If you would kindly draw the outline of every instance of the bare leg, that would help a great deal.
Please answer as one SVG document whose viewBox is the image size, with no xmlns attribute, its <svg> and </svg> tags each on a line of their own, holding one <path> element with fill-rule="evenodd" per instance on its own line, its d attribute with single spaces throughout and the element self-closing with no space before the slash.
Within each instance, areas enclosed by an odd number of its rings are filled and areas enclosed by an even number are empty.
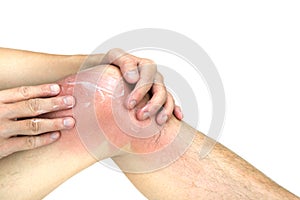
<svg viewBox="0 0 300 200">
<path fill-rule="evenodd" d="M 118 68 L 110 66 L 108 67 L 97 67 L 81 73 L 80 79 L 88 82 L 100 70 L 106 69 L 96 85 L 104 89 L 102 94 L 97 92 L 95 96 L 90 98 L 95 100 L 95 110 L 99 124 L 102 124 L 102 128 L 105 132 L 105 139 L 109 141 L 99 141 L 99 147 L 95 150 L 96 154 L 91 154 L 86 148 L 85 144 L 82 143 L 82 139 L 78 133 L 76 128 L 66 131 L 62 131 L 61 138 L 57 142 L 50 145 L 29 151 L 19 152 L 0 160 L 0 199 L 31 199 L 41 199 L 66 180 L 75 174 L 91 165 L 101 159 L 120 154 L 119 149 L 123 148 L 126 149 L 132 137 L 123 133 L 116 124 L 112 112 L 111 104 L 112 102 L 110 90 L 117 86 L 118 82 L 111 80 L 121 80 L 121 74 Z M 62 88 L 61 96 L 68 94 L 70 95 L 74 93 L 74 87 L 79 82 L 76 76 L 70 76 L 59 82 Z M 72 110 L 60 111 L 44 117 L 50 118 L 57 116 L 73 116 Z M 119 112 L 127 112 L 127 110 L 123 105 L 119 104 Z M 81 100 L 75 96 L 81 94 L 74 94 L 78 104 Z M 79 85 L 84 92 L 86 85 Z M 135 119 L 136 123 L 141 124 L 145 123 Z M 126 90 L 128 94 L 130 88 L 126 86 Z M 86 126 L 86 134 L 89 135 L 88 128 Z M 135 111 L 133 109 L 130 113 L 134 115 Z M 105 100 L 101 100 L 104 94 Z M 111 143 L 114 145 L 105 145 Z"/>
<path fill-rule="evenodd" d="M 143 139 L 129 135 L 126 124 L 143 126 L 147 125 L 147 121 L 141 122 L 136 119 L 134 110 L 126 114 L 130 117 L 123 119 L 124 123 L 116 120 L 113 105 L 117 106 L 117 110 L 121 115 L 127 112 L 122 104 L 114 104 L 113 96 L 108 92 L 102 94 L 97 92 L 94 98 L 95 113 L 105 141 L 99 141 L 99 147 L 88 152 L 81 140 L 82 133 L 78 133 L 75 129 L 63 132 L 59 141 L 51 145 L 34 150 L 14 154 L 0 161 L 0 199 L 41 199 L 59 185 L 73 175 L 94 163 L 97 159 L 113 156 L 115 160 L 124 171 L 141 172 L 154 170 L 168 163 L 163 162 L 169 157 L 173 159 L 174 154 L 167 154 L 174 151 L 165 151 L 162 157 L 145 157 L 141 155 L 155 155 L 154 153 L 164 149 L 173 144 L 178 134 L 182 134 L 183 143 L 187 144 L 188 150 L 177 160 L 166 167 L 151 173 L 127 174 L 130 179 L 144 195 L 151 199 L 283 199 L 298 199 L 296 197 L 273 182 L 249 164 L 218 143 L 211 154 L 203 160 L 198 160 L 198 152 L 203 142 L 204 136 L 185 124 L 180 122 L 173 118 L 154 135 Z M 117 69 L 110 66 L 96 85 L 103 87 L 117 87 L 118 82 L 112 81 L 111 76 L 118 80 L 121 76 Z M 74 77 L 70 77 L 60 82 L 64 92 L 60 95 L 73 93 Z M 71 111 L 53 114 L 57 116 L 67 116 L 72 115 Z M 92 77 L 99 68 L 94 71 L 85 72 L 88 78 Z M 130 134 L 149 134 L 142 129 L 138 132 L 134 131 Z M 178 150 L 182 145 L 176 143 L 170 150 Z M 130 87 L 124 86 L 125 96 Z M 93 147 L 92 140 L 89 147 Z M 189 141 L 193 144 L 189 147 Z M 91 132 L 87 131 L 88 136 Z"/>
<path fill-rule="evenodd" d="M 0 199 L 30 199 L 30 200 L 42 198 L 66 180 L 75 174 L 96 162 L 95 158 L 88 152 L 82 143 L 77 133 L 76 128 L 66 131 L 62 131 L 61 138 L 57 142 L 50 145 L 33 150 L 16 153 L 12 155 L 0 160 Z M 75 82 L 77 76 L 71 76 L 59 82 L 62 89 L 61 96 L 73 93 L 74 84 L 69 84 Z M 112 66 L 103 79 L 115 75 L 119 79 L 121 75 L 118 69 Z M 67 116 L 72 116 L 73 114 L 72 110 L 64 110 L 66 111 L 54 113 L 44 117 Z M 103 105 L 98 114 L 103 116 L 105 119 L 105 104 L 101 104 Z M 86 74 L 87 81 L 89 78 L 89 74 Z M 94 68 L 95 71 L 100 68 Z"/>
<path fill-rule="evenodd" d="M 168 200 L 175 199 L 227 199 L 234 200 L 247 199 L 251 200 L 262 199 L 275 199 L 282 200 L 300 199 L 286 190 L 267 177 L 240 157 L 222 145 L 217 143 L 212 152 L 204 159 L 199 160 L 199 151 L 203 145 L 205 136 L 201 133 L 196 133 L 194 129 L 183 123 L 184 128 L 181 128 L 186 134 L 196 134 L 192 144 L 188 149 L 179 159 L 167 167 L 150 173 L 126 173 L 126 175 L 139 191 L 140 191 L 149 199 L 164 199 Z M 131 161 L 130 156 L 128 156 L 114 158 L 114 161 L 118 164 L 121 169 L 126 167 Z M 173 118 L 169 123 L 174 123 L 167 129 L 166 133 L 176 132 L 176 128 L 180 122 Z"/>
</svg>

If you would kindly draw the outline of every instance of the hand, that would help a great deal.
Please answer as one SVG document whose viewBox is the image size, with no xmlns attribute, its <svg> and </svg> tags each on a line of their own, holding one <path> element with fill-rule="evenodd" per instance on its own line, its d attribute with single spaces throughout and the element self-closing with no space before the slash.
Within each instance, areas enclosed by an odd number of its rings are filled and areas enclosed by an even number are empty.
<svg viewBox="0 0 300 200">
<path fill-rule="evenodd" d="M 20 151 L 37 148 L 38 147 L 49 144 L 55 141 L 59 138 L 60 134 L 59 130 L 72 128 L 75 122 L 73 118 L 69 117 L 52 119 L 46 119 L 38 118 L 39 115 L 55 111 L 67 109 L 73 107 L 75 103 L 73 96 L 54 97 L 60 93 L 60 87 L 56 84 L 46 84 L 48 85 L 33 86 L 29 86 L 11 89 L 0 91 L 0 159 L 15 152 Z M 53 98 L 44 98 L 46 97 L 51 97 Z"/>
<path fill-rule="evenodd" d="M 163 124 L 169 120 L 172 113 L 180 120 L 184 117 L 179 106 L 176 106 L 173 97 L 167 91 L 164 84 L 163 80 L 163 76 L 157 71 L 157 67 L 155 63 L 151 60 L 137 57 L 127 53 L 120 49 L 112 49 L 105 55 L 102 61 L 102 64 L 111 64 L 115 65 L 119 67 L 125 80 L 131 84 L 136 84 L 134 89 L 128 97 L 125 104 L 128 109 L 132 109 L 136 107 L 141 101 L 148 92 L 151 92 L 151 98 L 146 105 L 137 112 L 137 118 L 140 120 L 145 120 L 151 116 L 156 115 L 156 120 L 158 124 Z"/>
</svg>

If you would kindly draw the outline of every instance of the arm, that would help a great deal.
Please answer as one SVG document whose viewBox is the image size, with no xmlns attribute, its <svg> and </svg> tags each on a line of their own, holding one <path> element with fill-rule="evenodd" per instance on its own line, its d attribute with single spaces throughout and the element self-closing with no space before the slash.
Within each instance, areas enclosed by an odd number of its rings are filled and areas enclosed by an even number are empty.
<svg viewBox="0 0 300 200">
<path fill-rule="evenodd" d="M 95 140 L 100 143 L 95 151 L 101 153 L 98 155 L 91 154 L 86 147 L 80 137 L 81 135 L 77 132 L 78 127 L 61 131 L 61 136 L 58 141 L 50 145 L 27 151 L 15 153 L 0 160 L 0 199 L 41 199 L 59 185 L 69 178 L 97 161 L 96 157 L 100 160 L 114 155 L 118 155 L 118 149 L 108 146 L 108 142 L 104 140 Z M 132 139 L 122 132 L 114 122 L 113 118 L 111 105 L 112 95 L 108 91 L 115 87 L 118 82 L 113 80 L 119 80 L 121 77 L 120 71 L 115 67 L 112 66 L 105 69 L 100 77 L 98 71 L 104 69 L 100 67 L 81 72 L 78 76 L 73 75 L 59 82 L 61 89 L 59 97 L 67 95 L 74 95 L 77 100 L 77 108 L 86 97 L 94 98 L 94 95 L 89 95 L 85 97 L 77 96 L 79 94 L 74 92 L 74 88 L 78 77 L 85 82 L 87 82 L 94 78 L 98 79 L 101 78 L 97 83 L 99 88 L 103 88 L 103 94 L 99 92 L 95 93 L 95 103 L 96 111 L 89 116 L 86 112 L 82 111 L 83 117 L 89 120 L 96 114 L 98 117 L 97 119 L 99 124 L 105 124 L 104 128 L 108 128 L 107 135 L 111 139 L 116 139 L 120 145 L 125 146 Z M 79 121 L 71 110 L 65 110 L 52 113 L 41 117 L 48 118 L 62 118 L 68 116 L 72 116 Z M 88 125 L 81 134 L 88 135 L 93 142 L 93 135 L 90 131 Z M 122 112 L 128 112 L 123 103 L 119 105 Z M 168 110 L 173 110 L 174 106 L 169 102 Z M 99 130 L 96 126 L 95 131 L 98 136 Z M 32 149 L 36 143 L 29 143 Z M 87 99 L 90 103 L 94 102 L 93 99 Z M 98 101 L 98 98 L 104 98 L 104 101 Z M 135 113 L 135 110 L 130 110 L 130 113 Z M 84 95 L 85 91 L 79 93 Z M 168 100 L 172 103 L 172 98 Z"/>
<path fill-rule="evenodd" d="M 132 109 L 140 102 L 145 95 L 152 87 L 154 80 L 159 80 L 160 86 L 157 87 L 155 94 L 147 106 L 139 112 L 138 117 L 141 121 L 147 112 L 149 115 L 153 115 L 157 112 L 160 105 L 163 105 L 166 100 L 165 89 L 162 78 L 158 78 L 157 68 L 155 63 L 151 60 L 134 56 L 120 49 L 113 49 L 105 54 L 81 55 L 60 55 L 41 53 L 26 51 L 3 48 L 0 48 L 0 90 L 22 86 L 35 85 L 55 82 L 67 76 L 77 73 L 80 69 L 84 69 L 102 64 L 112 64 L 119 67 L 124 79 L 131 84 L 136 84 L 135 88 L 127 100 L 127 108 Z M 179 119 L 183 118 L 182 114 L 179 107 L 175 105 L 174 112 L 175 116 Z M 165 123 L 168 119 L 164 119 L 162 115 L 158 115 L 157 120 L 161 124 Z"/>
<path fill-rule="evenodd" d="M 28 85 L 34 85 L 54 82 L 68 75 L 76 73 L 84 62 L 87 57 L 86 55 L 59 55 L 40 53 L 18 50 L 4 48 L 0 48 L 0 90 L 21 86 Z M 94 66 L 98 64 L 103 57 L 100 53 L 99 55 L 95 55 L 89 59 L 89 63 L 85 63 L 90 66 Z"/>
<path fill-rule="evenodd" d="M 128 136 L 115 122 L 112 112 L 112 99 L 110 94 L 105 94 L 105 99 L 101 104 L 96 100 L 96 114 L 98 118 L 98 123 L 103 125 L 104 133 L 109 141 L 100 141 L 99 148 L 94 151 L 103 155 L 92 155 L 83 143 L 75 129 L 63 131 L 60 139 L 55 143 L 38 149 L 17 153 L 0 160 L 0 196 L 4 199 L 40 199 L 70 177 L 97 161 L 95 158 L 113 157 L 122 170 L 127 171 L 130 166 L 134 167 L 139 171 L 143 167 L 153 165 L 153 161 L 149 164 L 142 159 L 137 159 L 128 152 L 137 153 L 149 153 L 161 149 L 170 144 L 180 127 L 185 140 L 181 142 L 190 141 L 189 138 L 194 138 L 190 147 L 181 157 L 169 166 L 151 173 L 132 174 L 126 173 L 129 178 L 142 193 L 150 199 L 239 199 L 268 199 L 298 199 L 293 195 L 279 186 L 232 152 L 218 143 L 208 157 L 202 160 L 198 159 L 198 152 L 203 142 L 204 136 L 192 128 L 172 117 L 158 135 L 145 139 L 140 139 Z M 120 78 L 120 72 L 114 68 L 109 68 L 102 77 L 102 87 L 111 81 L 110 77 Z M 130 111 L 131 118 L 124 118 L 124 124 L 137 123 L 147 123 L 135 120 L 135 111 Z M 106 145 L 112 143 L 127 152 L 114 151 L 107 151 L 106 149 L 113 150 Z M 70 110 L 56 113 L 51 117 L 61 117 L 71 115 Z M 65 83 L 72 82 L 72 77 L 61 82 L 63 91 L 70 91 Z M 118 112 L 127 112 L 123 105 L 119 104 Z M 89 78 L 96 73 L 92 72 L 86 76 Z M 98 95 L 94 98 L 103 98 Z M 113 85 L 107 85 L 110 89 Z M 118 82 L 110 82 L 116 84 Z M 158 158 L 165 159 L 160 156 Z"/>
<path fill-rule="evenodd" d="M 91 55 L 86 60 L 87 56 L 79 55 L 70 56 L 62 55 L 55 55 L 10 49 L 0 48 L 0 109 L 1 113 L 0 120 L 0 159 L 14 152 L 35 148 L 55 142 L 61 134 L 57 131 L 72 127 L 68 125 L 74 124 L 74 119 L 68 118 L 73 123 L 66 123 L 65 119 L 58 118 L 49 120 L 47 119 L 39 119 L 38 115 L 63 109 L 67 109 L 74 106 L 68 103 L 74 102 L 71 96 L 67 98 L 60 97 L 56 97 L 60 90 L 59 86 L 55 84 L 42 84 L 56 81 L 68 75 L 76 73 L 83 64 L 87 67 L 93 66 L 101 61 L 103 54 Z M 37 107 L 41 110 L 36 112 Z M 44 85 L 32 86 L 38 84 Z M 15 137 L 21 135 L 23 137 Z M 7 88 L 17 87 L 12 89 Z"/>
<path fill-rule="evenodd" d="M 9 49 L 0 48 L 0 84 L 0 110 L 2 114 L 0 118 L 0 159 L 5 156 L 17 151 L 27 150 L 29 147 L 25 143 L 32 143 L 39 144 L 34 147 L 46 145 L 53 142 L 59 137 L 59 132 L 54 132 L 51 136 L 49 132 L 58 131 L 62 128 L 66 128 L 62 119 L 51 120 L 33 119 L 32 118 L 44 113 L 57 111 L 60 107 L 66 109 L 67 103 L 66 98 L 58 98 L 54 97 L 59 93 L 59 88 L 53 92 L 50 91 L 51 85 L 41 85 L 33 87 L 24 87 L 27 85 L 33 85 L 50 82 L 53 82 L 66 76 L 96 65 L 100 63 L 112 63 L 119 66 L 127 82 L 132 83 L 136 83 L 137 87 L 127 100 L 127 109 L 133 109 L 136 105 L 151 88 L 155 79 L 157 80 L 156 64 L 150 60 L 136 57 L 118 49 L 111 50 L 106 54 L 96 54 L 87 56 L 81 55 L 68 56 L 64 55 L 56 55 Z M 158 111 L 159 105 L 163 105 L 166 100 L 166 91 L 157 89 L 158 88 L 164 88 L 162 80 L 160 85 L 156 84 L 156 91 L 151 100 L 139 114 L 140 119 L 149 115 L 153 115 Z M 167 120 L 163 114 L 157 116 L 157 120 L 160 124 L 164 124 Z M 174 112 L 179 118 L 183 118 L 177 106 Z M 31 127 L 37 127 L 37 125 L 41 126 L 40 130 L 30 130 Z M 1 90 L 4 88 L 16 87 L 17 86 L 23 86 L 23 87 L 6 90 Z M 38 106 L 42 111 L 34 112 Z M 14 137 L 18 135 L 27 135 L 27 137 Z M 41 134 L 47 132 L 49 134 Z"/>
</svg>

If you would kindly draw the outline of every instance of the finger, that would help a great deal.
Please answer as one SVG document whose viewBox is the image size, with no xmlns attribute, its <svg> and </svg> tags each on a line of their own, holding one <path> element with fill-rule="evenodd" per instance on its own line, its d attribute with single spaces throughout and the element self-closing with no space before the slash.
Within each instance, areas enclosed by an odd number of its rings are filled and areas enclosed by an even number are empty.
<svg viewBox="0 0 300 200">
<path fill-rule="evenodd" d="M 71 108 L 75 105 L 75 101 L 74 97 L 70 96 L 64 96 L 62 97 L 57 97 L 41 99 L 37 98 L 35 99 L 31 99 L 11 104 L 7 104 L 7 112 L 5 116 L 10 119 L 29 117 L 32 117 L 37 116 L 42 114 L 60 110 Z"/>
<path fill-rule="evenodd" d="M 60 88 L 58 84 L 45 84 L 47 85 L 31 86 L 26 86 L 10 89 L 0 91 L 0 102 L 5 103 L 11 103 L 24 100 L 41 97 L 50 97 L 59 94 L 60 90 Z"/>
<path fill-rule="evenodd" d="M 154 79 L 157 73 L 157 69 L 156 65 L 153 61 L 145 59 L 142 59 L 142 62 L 139 63 L 140 74 L 140 78 L 136 85 L 134 89 L 129 96 L 129 97 L 127 101 L 127 108 L 130 109 L 134 108 L 137 103 L 144 97 L 151 88 L 154 82 Z"/>
<path fill-rule="evenodd" d="M 51 132 L 53 133 L 48 133 L 36 136 L 26 136 L 9 138 L 7 141 L 6 147 L 7 147 L 6 153 L 7 155 L 11 154 L 15 152 L 26 150 L 33 149 L 43 146 L 48 145 L 56 141 L 57 141 L 60 136 L 60 133 L 58 132 Z"/>
<path fill-rule="evenodd" d="M 7 124 L 6 131 L 2 132 L 1 135 L 2 137 L 7 138 L 18 135 L 38 135 L 42 133 L 58 131 L 59 130 L 70 129 L 74 127 L 75 121 L 72 117 L 64 117 L 66 118 L 46 119 L 30 119 L 17 121 L 13 121 L 9 123 L 5 123 Z"/>
<path fill-rule="evenodd" d="M 178 120 L 182 120 L 183 119 L 183 115 L 182 111 L 180 107 L 176 105 L 174 109 L 173 113 Z"/>
<path fill-rule="evenodd" d="M 146 94 L 144 98 L 139 102 L 140 103 L 136 105 L 135 109 L 138 110 L 142 109 L 143 107 L 147 105 L 147 104 L 150 99 L 150 95 L 148 94 Z"/>
<path fill-rule="evenodd" d="M 159 113 L 156 118 L 157 123 L 160 125 L 162 125 L 167 122 L 170 118 L 173 112 L 175 103 L 173 98 L 168 92 L 167 97 L 167 99 L 165 104 L 163 108 Z"/>
<path fill-rule="evenodd" d="M 163 83 L 163 78 L 161 74 L 157 73 L 154 84 L 152 87 L 152 93 L 153 93 L 152 97 L 145 107 L 143 107 L 137 114 L 138 119 L 143 120 L 144 120 L 153 115 L 157 115 L 156 114 L 159 110 L 164 105 L 167 98 L 167 92 L 165 87 Z"/>
<path fill-rule="evenodd" d="M 138 63 L 138 58 L 132 55 L 127 53 L 121 49 L 111 49 L 107 54 L 104 60 L 108 63 L 106 64 L 113 64 L 119 67 L 125 79 L 128 83 L 133 84 L 137 82 L 139 78 Z"/>
</svg>

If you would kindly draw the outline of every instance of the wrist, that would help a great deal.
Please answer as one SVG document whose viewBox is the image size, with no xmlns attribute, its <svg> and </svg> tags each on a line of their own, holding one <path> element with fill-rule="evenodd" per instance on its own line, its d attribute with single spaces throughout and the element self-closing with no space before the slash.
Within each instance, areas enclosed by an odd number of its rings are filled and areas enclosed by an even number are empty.
<svg viewBox="0 0 300 200">
<path fill-rule="evenodd" d="M 105 55 L 106 54 L 93 54 L 91 55 L 77 55 L 79 59 L 82 59 L 82 64 L 81 68 L 85 69 L 88 68 L 96 66 L 101 64 L 102 61 Z"/>
</svg>

